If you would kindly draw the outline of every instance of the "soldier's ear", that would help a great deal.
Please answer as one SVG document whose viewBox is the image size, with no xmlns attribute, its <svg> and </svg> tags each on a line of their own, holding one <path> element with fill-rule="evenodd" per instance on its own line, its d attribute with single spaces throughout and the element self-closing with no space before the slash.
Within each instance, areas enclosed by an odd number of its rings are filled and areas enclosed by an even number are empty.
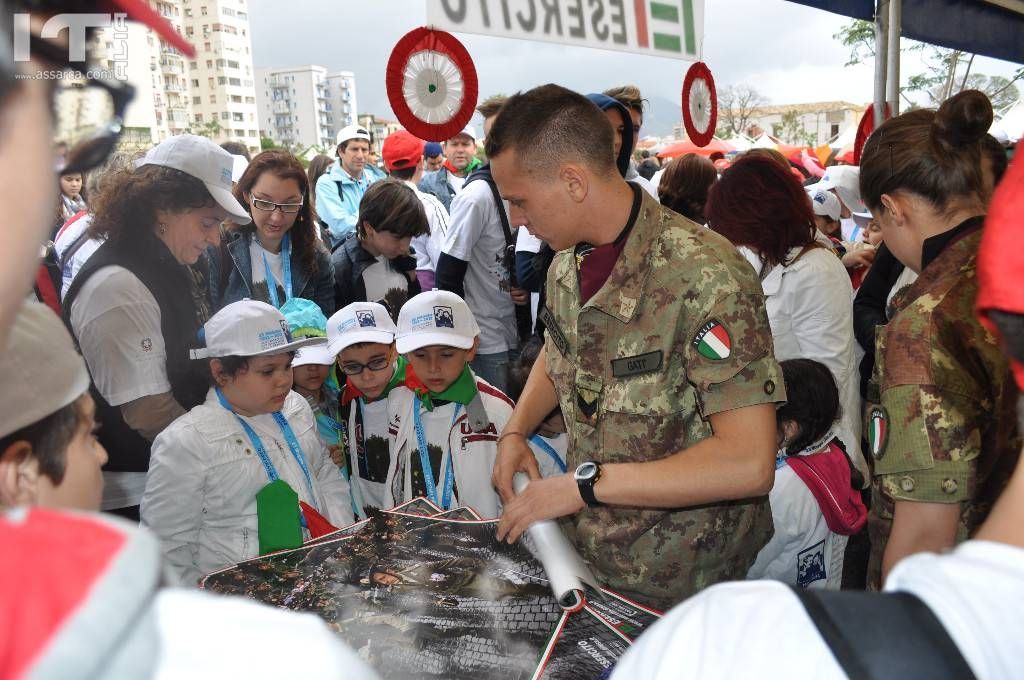
<svg viewBox="0 0 1024 680">
<path fill-rule="evenodd" d="M 559 178 L 562 182 L 569 197 L 576 203 L 582 203 L 586 198 L 589 187 L 589 180 L 587 174 L 581 165 L 569 163 L 561 166 L 559 170 Z"/>
</svg>

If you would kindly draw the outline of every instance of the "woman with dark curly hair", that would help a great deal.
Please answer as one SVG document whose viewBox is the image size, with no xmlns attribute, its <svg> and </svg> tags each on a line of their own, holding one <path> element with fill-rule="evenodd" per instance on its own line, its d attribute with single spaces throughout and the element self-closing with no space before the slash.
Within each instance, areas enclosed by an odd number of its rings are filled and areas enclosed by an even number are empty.
<svg viewBox="0 0 1024 680">
<path fill-rule="evenodd" d="M 232 156 L 207 139 L 192 135 L 173 136 L 149 151 L 134 168 L 117 171 L 107 179 L 107 188 L 94 201 L 90 236 L 106 240 L 81 269 L 62 300 L 65 318 L 89 367 L 100 429 L 99 438 L 110 456 L 104 471 L 105 490 L 102 508 L 137 518 L 149 463 L 151 440 L 172 421 L 205 399 L 207 376 L 189 362 L 189 350 L 196 345 L 196 332 L 210 315 L 206 250 L 219 242 L 220 223 L 229 218 L 241 225 L 250 218 L 231 194 Z"/>
<path fill-rule="evenodd" d="M 704 208 L 710 188 L 718 179 L 717 171 L 711 161 L 696 154 L 688 154 L 670 161 L 661 176 L 658 188 L 659 199 L 662 205 L 699 224 L 705 224 Z"/>
<path fill-rule="evenodd" d="M 298 297 L 314 301 L 328 318 L 335 310 L 333 274 L 329 255 L 318 239 L 308 199 L 308 177 L 295 156 L 283 150 L 267 150 L 254 157 L 235 187 L 234 195 L 251 217 L 251 223 L 233 230 L 222 247 L 228 256 L 212 258 L 225 269 L 218 272 L 215 299 L 219 308 L 246 298 L 259 300 L 280 308 L 289 298 Z"/>
</svg>

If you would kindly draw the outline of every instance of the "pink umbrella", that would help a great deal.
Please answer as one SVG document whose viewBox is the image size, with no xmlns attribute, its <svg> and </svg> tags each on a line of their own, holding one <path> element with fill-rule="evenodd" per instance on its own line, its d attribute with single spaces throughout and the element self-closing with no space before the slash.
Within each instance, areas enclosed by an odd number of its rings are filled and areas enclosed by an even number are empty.
<svg viewBox="0 0 1024 680">
<path fill-rule="evenodd" d="M 715 153 L 726 154 L 735 151 L 733 146 L 721 139 L 714 137 L 708 145 L 703 147 L 698 147 L 688 139 L 673 143 L 665 147 L 657 156 L 663 159 L 671 159 L 691 153 L 701 155 L 707 157 Z"/>
</svg>

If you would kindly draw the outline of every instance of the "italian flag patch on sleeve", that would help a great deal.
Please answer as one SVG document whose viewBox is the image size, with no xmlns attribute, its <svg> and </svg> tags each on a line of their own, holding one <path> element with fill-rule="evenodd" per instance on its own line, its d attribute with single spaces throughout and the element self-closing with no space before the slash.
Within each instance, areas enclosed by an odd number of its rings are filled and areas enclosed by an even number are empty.
<svg viewBox="0 0 1024 680">
<path fill-rule="evenodd" d="M 729 357 L 731 353 L 731 339 L 726 329 L 718 320 L 712 319 L 705 323 L 694 336 L 692 344 L 699 354 L 711 360 L 723 360 Z"/>
</svg>

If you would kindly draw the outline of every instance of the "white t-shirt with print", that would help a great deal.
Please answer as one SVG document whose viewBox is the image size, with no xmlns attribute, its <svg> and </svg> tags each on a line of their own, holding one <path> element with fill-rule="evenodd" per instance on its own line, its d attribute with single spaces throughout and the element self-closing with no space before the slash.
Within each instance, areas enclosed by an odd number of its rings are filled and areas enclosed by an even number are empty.
<svg viewBox="0 0 1024 680">
<path fill-rule="evenodd" d="M 109 266 L 96 271 L 82 287 L 70 310 L 70 320 L 82 354 L 98 391 L 111 406 L 119 406 L 143 397 L 170 392 L 171 388 L 166 369 L 166 351 L 160 324 L 161 315 L 158 303 L 145 285 L 127 269 L 119 266 Z M 104 492 L 101 508 L 105 510 L 138 505 L 145 488 L 146 472 L 104 472 Z"/>
<path fill-rule="evenodd" d="M 368 403 L 360 399 L 351 403 L 350 426 L 353 435 L 349 439 L 351 475 L 350 485 L 355 503 L 360 504 L 358 511 L 361 518 L 365 517 L 365 508 L 390 509 L 387 504 L 386 481 L 391 462 L 390 457 L 390 438 L 388 434 L 388 403 L 386 398 Z M 377 479 L 369 479 L 360 474 L 359 463 L 357 459 L 360 443 L 367 457 L 366 464 L 380 473 L 372 475 Z M 387 461 L 377 461 L 375 454 L 380 454 L 381 442 L 371 441 L 381 439 L 388 454 Z M 361 409 L 361 431 L 356 417 L 357 409 Z"/>
<path fill-rule="evenodd" d="M 409 279 L 405 274 L 395 269 L 390 260 L 383 256 L 377 256 L 375 263 L 366 268 L 363 272 L 362 277 L 366 293 L 366 300 L 384 305 L 389 311 L 393 318 L 397 318 L 398 312 L 408 298 L 408 291 Z"/>
<path fill-rule="evenodd" d="M 406 185 L 413 189 L 423 205 L 430 232 L 424 235 L 414 237 L 410 243 L 415 253 L 417 270 L 436 271 L 438 260 L 446 238 L 449 227 L 449 215 L 443 204 L 433 195 L 420 191 L 414 183 L 406 181 Z"/>
<path fill-rule="evenodd" d="M 469 263 L 464 282 L 465 299 L 481 330 L 479 353 L 489 354 L 507 351 L 518 344 L 514 303 L 511 298 L 509 277 L 504 258 L 506 243 L 502 226 L 491 189 L 485 180 L 471 182 L 452 202 L 450 228 L 442 252 Z M 502 209 L 507 209 L 503 200 Z"/>
</svg>

